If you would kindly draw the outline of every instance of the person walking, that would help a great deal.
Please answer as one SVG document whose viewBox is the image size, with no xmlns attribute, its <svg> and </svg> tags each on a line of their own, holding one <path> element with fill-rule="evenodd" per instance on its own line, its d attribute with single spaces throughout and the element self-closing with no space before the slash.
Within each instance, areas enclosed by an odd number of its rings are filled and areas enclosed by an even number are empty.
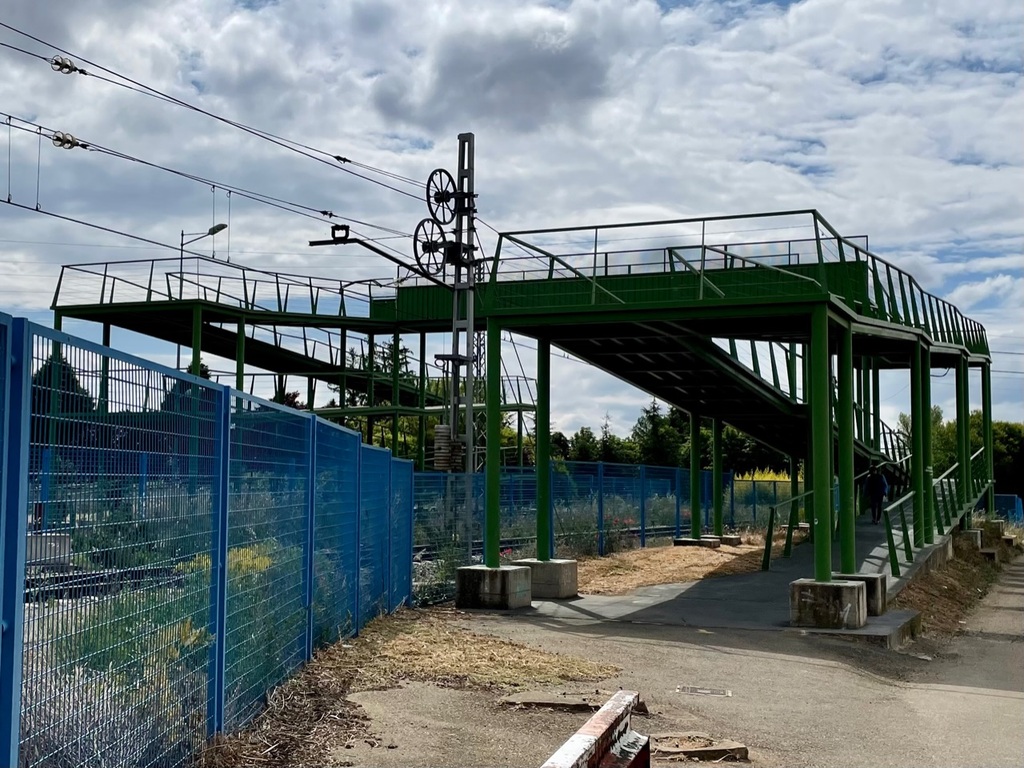
<svg viewBox="0 0 1024 768">
<path fill-rule="evenodd" d="M 889 492 L 889 488 L 887 480 L 884 474 L 880 471 L 876 465 L 872 465 L 865 481 L 865 488 L 871 508 L 872 520 L 872 524 L 879 524 L 882 514 L 882 504 L 885 500 Z"/>
</svg>

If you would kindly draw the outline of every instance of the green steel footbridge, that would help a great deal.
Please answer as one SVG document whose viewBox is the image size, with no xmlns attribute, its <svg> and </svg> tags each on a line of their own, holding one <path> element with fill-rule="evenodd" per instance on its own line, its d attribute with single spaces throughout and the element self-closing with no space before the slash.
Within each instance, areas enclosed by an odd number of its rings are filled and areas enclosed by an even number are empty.
<svg viewBox="0 0 1024 768">
<path fill-rule="evenodd" d="M 889 509 L 903 528 L 904 545 L 924 546 L 959 522 L 986 494 L 992 508 L 991 363 L 985 329 L 946 301 L 925 292 L 912 276 L 870 251 L 867 237 L 843 237 L 815 210 L 805 210 L 501 233 L 494 256 L 478 262 L 473 318 L 476 330 L 486 336 L 482 387 L 471 395 L 486 415 L 486 446 L 499 446 L 503 411 L 536 411 L 536 465 L 550 466 L 550 351 L 557 348 L 689 413 L 693 439 L 703 418 L 712 423 L 714 472 L 721 477 L 721 428 L 727 423 L 791 457 L 794 481 L 801 461 L 806 489 L 786 511 L 794 524 L 801 506 L 815 538 L 815 580 L 830 581 L 833 570 L 854 573 L 855 488 L 870 464 L 885 464 L 899 496 Z M 400 269 L 395 280 L 346 282 L 260 271 L 200 258 L 65 266 L 54 300 L 55 315 L 102 322 L 106 339 L 113 325 L 191 348 L 195 365 L 203 351 L 236 360 L 236 387 L 244 389 L 246 365 L 308 380 L 310 404 L 318 381 L 365 394 L 358 405 L 318 410 L 326 416 L 388 420 L 419 416 L 421 468 L 424 464 L 424 415 L 441 409 L 448 396 L 432 385 L 426 337 L 452 331 L 452 290 Z M 930 371 L 939 368 L 955 371 L 959 462 L 941 477 L 932 477 Z M 906 370 L 911 381 L 911 435 L 899 434 L 880 420 L 879 373 L 884 370 Z M 501 339 L 504 331 L 537 339 L 537 379 L 527 385 L 503 372 Z M 486 450 L 485 565 L 499 565 L 499 451 Z M 980 368 L 985 442 L 973 452 L 968 428 L 969 368 Z M 550 473 L 537 475 L 537 556 L 550 557 Z M 399 336 L 419 334 L 419 370 L 412 375 L 398 363 Z M 353 334 L 365 339 L 371 354 L 358 366 L 345 353 Z M 700 450 L 691 450 L 692 508 L 699 508 Z M 721 482 L 714 482 L 713 529 L 723 533 Z M 383 338 L 391 365 L 374 364 Z M 832 538 L 840 541 L 840 563 L 832 564 Z M 691 515 L 694 536 L 700 536 L 700 515 Z M 895 545 L 890 534 L 890 554 L 895 568 Z"/>
</svg>

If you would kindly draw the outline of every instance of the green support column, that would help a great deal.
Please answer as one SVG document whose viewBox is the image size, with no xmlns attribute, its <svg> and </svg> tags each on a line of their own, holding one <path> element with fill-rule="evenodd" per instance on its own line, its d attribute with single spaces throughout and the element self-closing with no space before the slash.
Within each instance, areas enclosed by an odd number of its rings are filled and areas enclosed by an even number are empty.
<svg viewBox="0 0 1024 768">
<path fill-rule="evenodd" d="M 799 465 L 797 457 L 790 455 L 788 459 L 790 478 L 790 499 L 794 498 L 800 495 L 799 478 Z M 791 502 L 791 513 L 798 513 L 800 502 Z M 790 519 L 795 523 L 799 523 L 799 514 L 793 514 Z"/>
<path fill-rule="evenodd" d="M 872 405 L 871 417 L 872 419 L 872 447 L 877 451 L 881 451 L 882 441 L 881 435 L 880 396 L 880 381 L 878 361 L 873 359 L 871 370 L 871 383 Z"/>
<path fill-rule="evenodd" d="M 923 440 L 924 422 L 926 416 L 923 411 L 922 385 L 922 346 L 918 343 L 914 343 L 911 358 L 911 435 L 912 447 L 911 470 L 911 485 L 913 493 L 913 545 L 919 548 L 924 545 L 924 470 L 925 460 Z"/>
<path fill-rule="evenodd" d="M 992 419 L 991 364 L 987 362 L 981 366 L 982 404 L 983 430 L 985 465 L 987 472 L 986 480 L 992 483 L 989 487 L 986 497 L 986 518 L 991 519 L 995 513 L 994 457 L 994 441 Z"/>
<path fill-rule="evenodd" d="M 712 422 L 713 446 L 713 465 L 712 469 L 713 477 L 713 516 L 714 533 L 717 537 L 723 535 L 723 500 L 722 433 L 723 427 L 721 418 L 715 417 Z"/>
<path fill-rule="evenodd" d="M 517 410 L 517 431 L 516 444 L 517 466 L 521 469 L 524 465 L 523 416 L 522 410 Z"/>
<path fill-rule="evenodd" d="M 500 478 L 501 464 L 500 457 L 501 435 L 501 328 L 495 318 L 487 320 L 486 373 L 487 396 L 485 405 L 486 421 L 486 511 L 484 523 L 484 563 L 487 567 L 496 568 L 500 566 Z"/>
<path fill-rule="evenodd" d="M 101 375 L 98 408 L 100 413 L 105 414 L 109 412 L 109 358 L 104 354 L 101 363 Z M 111 343 L 110 335 L 111 328 L 109 323 L 103 323 L 102 328 L 102 345 L 109 348 Z"/>
<path fill-rule="evenodd" d="M 426 352 L 426 333 L 420 333 L 419 355 L 420 363 L 418 402 L 420 413 L 418 419 L 417 442 L 417 465 L 420 472 L 425 471 L 426 419 L 424 410 L 426 406 L 427 373 Z"/>
<path fill-rule="evenodd" d="M 830 474 L 831 470 L 832 427 L 830 415 L 830 361 L 828 331 L 828 310 L 826 304 L 816 304 L 812 310 L 811 325 L 811 339 L 809 361 L 810 385 L 809 402 L 810 410 L 814 513 L 812 524 L 814 540 L 814 579 L 819 582 L 830 582 L 832 570 L 832 550 L 830 525 L 830 511 L 832 507 L 831 491 L 832 485 Z"/>
<path fill-rule="evenodd" d="M 812 493 L 814 487 L 813 460 L 813 430 L 809 414 L 807 423 L 806 446 L 806 457 L 804 463 L 804 501 L 805 521 L 810 524 L 810 536 L 813 541 L 814 535 L 813 519 L 814 515 L 814 497 Z M 802 373 L 804 398 L 810 410 L 810 389 L 811 385 L 810 364 L 810 345 L 804 345 L 803 368 Z"/>
<path fill-rule="evenodd" d="M 691 517 L 691 537 L 700 539 L 702 533 L 701 508 L 701 454 L 700 415 L 694 411 L 690 411 L 690 495 Z"/>
<path fill-rule="evenodd" d="M 192 338 L 192 360 L 189 372 L 196 376 L 200 375 L 201 355 L 202 325 L 202 311 L 198 306 L 193 309 Z"/>
<path fill-rule="evenodd" d="M 363 375 L 367 377 L 367 402 L 370 407 L 376 406 L 375 377 L 376 339 L 375 334 L 371 333 L 367 337 L 367 352 L 363 361 Z M 376 419 L 372 416 L 367 416 L 366 423 L 366 442 L 371 445 L 375 445 L 375 433 Z"/>
<path fill-rule="evenodd" d="M 537 558 L 543 561 L 550 560 L 552 556 L 551 547 L 550 446 L 550 342 L 546 339 L 538 339 L 536 419 L 536 487 L 537 511 Z"/>
<path fill-rule="evenodd" d="M 862 357 L 861 374 L 862 391 L 860 400 L 861 406 L 861 437 L 864 444 L 869 446 L 873 445 L 872 429 L 873 425 L 872 416 L 871 359 L 867 357 Z"/>
<path fill-rule="evenodd" d="M 922 447 L 923 484 L 922 513 L 924 530 L 923 534 L 924 544 L 933 544 L 935 539 L 935 518 L 934 495 L 933 490 L 931 392 L 930 384 L 931 374 L 931 362 L 930 349 L 925 345 L 921 350 L 921 369 Z"/>
<path fill-rule="evenodd" d="M 245 348 L 245 320 L 240 318 L 237 322 L 236 347 L 236 364 L 235 389 L 240 392 L 244 392 Z"/>
<path fill-rule="evenodd" d="M 836 404 L 839 438 L 839 509 L 840 547 L 840 570 L 844 573 L 857 573 L 855 538 L 856 515 L 854 485 L 854 379 L 852 330 L 847 326 L 841 329 L 837 369 L 838 377 L 838 395 Z"/>
</svg>

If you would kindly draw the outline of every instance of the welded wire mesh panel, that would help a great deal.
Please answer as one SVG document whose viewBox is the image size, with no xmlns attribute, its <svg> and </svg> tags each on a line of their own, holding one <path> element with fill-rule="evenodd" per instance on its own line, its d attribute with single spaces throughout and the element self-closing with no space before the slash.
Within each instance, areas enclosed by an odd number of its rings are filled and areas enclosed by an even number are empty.
<svg viewBox="0 0 1024 768">
<path fill-rule="evenodd" d="M 205 739 L 210 602 L 210 558 L 217 392 L 208 384 L 40 327 L 31 326 L 31 412 L 27 559 L 26 563 L 20 766 L 104 765 L 169 766 L 185 764 Z"/>
<path fill-rule="evenodd" d="M 603 471 L 603 477 L 600 489 L 602 494 L 603 518 L 604 553 L 609 554 L 614 552 L 639 546 L 641 521 L 640 509 L 641 489 L 641 472 L 639 466 L 605 463 Z"/>
<path fill-rule="evenodd" d="M 304 548 L 307 529 L 310 420 L 297 412 L 233 393 L 232 399 L 228 515 L 225 722 L 228 728 L 241 726 L 261 709 L 265 693 L 295 670 L 304 660 L 306 616 L 304 605 Z"/>
<path fill-rule="evenodd" d="M 551 498 L 553 517 L 554 548 L 556 556 L 574 558 L 598 555 L 598 469 L 596 463 L 584 462 L 559 462 L 552 465 L 551 474 Z"/>
<path fill-rule="evenodd" d="M 414 599 L 419 604 L 429 604 L 449 599 L 454 596 L 456 568 L 470 563 L 469 544 L 465 542 L 466 526 L 464 482 L 462 475 L 434 472 L 421 472 L 414 475 L 413 502 L 413 547 L 414 551 L 413 582 Z"/>
<path fill-rule="evenodd" d="M 388 613 L 388 589 L 389 571 L 388 564 L 390 513 L 390 482 L 391 456 L 389 451 L 364 445 L 361 447 L 360 480 L 360 577 L 359 581 L 360 599 L 360 621 L 363 625 L 376 616 Z"/>
<path fill-rule="evenodd" d="M 677 494 L 684 493 L 678 483 L 677 470 L 673 468 L 647 466 L 644 471 L 643 493 L 645 502 L 644 519 L 646 526 L 646 543 L 649 547 L 654 542 L 664 543 L 675 535 L 677 511 Z"/>
<path fill-rule="evenodd" d="M 358 469 L 360 438 L 358 434 L 319 420 L 316 427 L 316 479 L 314 549 L 313 640 L 315 645 L 333 642 L 355 632 L 355 624 L 358 577 L 358 514 L 359 510 Z"/>
<path fill-rule="evenodd" d="M 390 610 L 393 611 L 410 600 L 412 591 L 411 571 L 412 553 L 412 507 L 414 466 L 412 462 L 393 458 L 391 462 L 390 561 Z"/>
</svg>

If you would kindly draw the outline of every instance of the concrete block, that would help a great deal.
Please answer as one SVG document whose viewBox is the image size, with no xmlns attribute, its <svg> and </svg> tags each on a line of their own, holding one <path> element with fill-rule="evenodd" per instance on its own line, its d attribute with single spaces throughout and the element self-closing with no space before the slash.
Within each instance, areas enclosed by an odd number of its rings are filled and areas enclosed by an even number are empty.
<svg viewBox="0 0 1024 768">
<path fill-rule="evenodd" d="M 998 562 L 999 559 L 998 554 L 998 550 L 994 548 L 984 548 L 979 551 L 983 557 L 994 562 Z"/>
<path fill-rule="evenodd" d="M 47 533 L 28 533 L 26 540 L 26 565 L 42 565 L 56 567 L 62 567 L 70 565 L 71 557 L 71 534 L 45 532 Z"/>
<path fill-rule="evenodd" d="M 867 620 L 866 586 L 864 582 L 844 580 L 828 582 L 818 582 L 812 579 L 799 579 L 790 583 L 790 619 L 792 625 L 821 628 L 844 629 L 855 629 L 863 627 Z"/>
<path fill-rule="evenodd" d="M 532 558 L 513 561 L 510 565 L 527 567 L 531 569 L 531 593 L 533 599 L 562 599 L 573 598 L 578 595 L 578 566 L 576 560 L 555 559 L 544 561 Z"/>
<path fill-rule="evenodd" d="M 699 541 L 699 546 L 706 548 L 712 548 L 710 549 L 720 548 L 721 544 L 721 539 L 717 536 L 706 535 L 701 537 Z"/>
<path fill-rule="evenodd" d="M 1002 536 L 1002 543 L 1006 546 L 1011 548 L 1016 546 L 1017 541 L 1015 536 L 1010 534 L 1006 534 Z"/>
<path fill-rule="evenodd" d="M 684 537 L 673 538 L 673 546 L 700 546 L 700 538 Z"/>
<path fill-rule="evenodd" d="M 854 581 L 861 581 L 865 583 L 866 590 L 867 616 L 881 616 L 887 611 L 887 573 L 881 572 L 879 573 L 864 573 L 850 574 L 832 573 L 833 580 Z"/>
<path fill-rule="evenodd" d="M 738 546 L 742 544 L 742 537 L 737 534 L 729 534 L 721 536 L 721 542 L 723 545 L 734 546 Z"/>
<path fill-rule="evenodd" d="M 458 568 L 456 574 L 456 607 L 462 609 L 495 609 L 504 610 L 531 607 L 531 568 L 522 566 L 503 566 L 491 569 L 481 564 Z"/>
<path fill-rule="evenodd" d="M 972 541 L 976 549 L 982 549 L 982 529 L 969 529 L 963 532 L 965 537 Z"/>
<path fill-rule="evenodd" d="M 992 534 L 994 538 L 1001 538 L 1005 533 L 1005 529 L 1006 521 L 1002 519 L 990 519 L 983 522 L 984 528 Z"/>
</svg>

